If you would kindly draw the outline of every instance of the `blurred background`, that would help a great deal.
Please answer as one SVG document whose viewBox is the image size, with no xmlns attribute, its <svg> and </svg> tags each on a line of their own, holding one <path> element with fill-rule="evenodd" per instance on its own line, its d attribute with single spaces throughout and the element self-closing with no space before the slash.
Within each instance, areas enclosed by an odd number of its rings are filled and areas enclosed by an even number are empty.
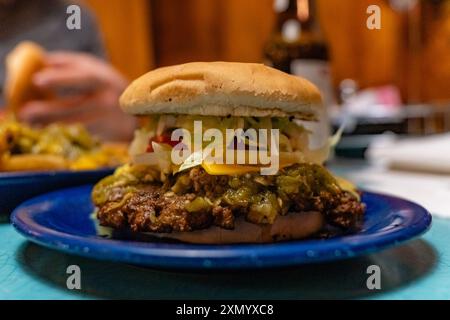
<svg viewBox="0 0 450 320">
<path fill-rule="evenodd" d="M 316 6 L 313 19 L 317 20 L 320 25 L 324 43 L 328 47 L 332 81 L 336 91 L 343 79 L 353 79 L 360 88 L 391 84 L 399 88 L 403 102 L 410 103 L 436 101 L 448 101 L 450 97 L 450 0 L 399 0 L 395 1 L 381 0 L 313 0 Z M 283 28 L 276 20 L 282 20 L 285 3 L 298 1 L 260 0 L 135 0 L 129 1 L 109 0 L 107 6 L 103 0 L 87 0 L 87 4 L 97 16 L 112 63 L 129 77 L 133 78 L 155 67 L 185 62 L 202 60 L 207 61 L 219 60 L 253 62 L 263 62 L 265 58 L 265 47 L 272 37 Z M 365 10 L 374 3 L 381 8 L 381 29 L 370 30 L 365 26 L 369 15 Z"/>
<path fill-rule="evenodd" d="M 128 81 L 154 68 L 191 61 L 212 61 L 217 60 L 265 63 L 281 70 L 308 78 L 320 87 L 330 113 L 331 122 L 335 130 L 345 123 L 345 135 L 336 153 L 343 155 L 361 157 L 374 136 L 388 131 L 401 135 L 427 135 L 450 131 L 450 0 L 187 0 L 96 0 L 74 1 L 83 7 L 82 29 L 78 30 L 42 29 L 32 34 L 23 26 L 30 25 L 40 8 L 45 8 L 45 12 L 55 11 L 55 19 L 65 24 L 67 2 L 54 0 L 39 1 L 21 0 L 0 0 L 0 53 L 8 52 L 20 41 L 30 37 L 50 51 L 63 49 L 88 52 L 107 60 Z M 112 89 L 111 110 L 117 109 L 117 96 L 124 87 L 125 81 L 116 81 L 116 85 L 108 84 Z M 11 23 L 24 27 L 12 37 L 2 37 L 2 32 L 11 28 Z M 42 114 L 46 117 L 54 107 L 48 106 Z M 96 99 L 91 105 L 102 105 L 105 101 Z M 34 23 L 33 28 L 45 24 L 40 20 Z M 100 70 L 95 67 L 88 67 L 86 71 Z M 109 78 L 97 73 L 96 78 Z"/>
<path fill-rule="evenodd" d="M 288 72 L 307 77 L 319 86 L 330 109 L 335 128 L 341 125 L 344 118 L 347 123 L 346 134 L 358 134 L 358 140 L 352 139 L 350 146 L 363 146 L 355 152 L 360 156 L 368 142 L 366 134 L 375 134 L 387 131 L 398 133 L 427 134 L 450 131 L 450 114 L 448 110 L 450 98 L 450 0 L 284 0 L 136 0 L 130 1 L 110 0 L 106 6 L 103 0 L 87 0 L 87 4 L 97 17 L 112 64 L 131 79 L 153 68 L 191 61 L 211 61 L 218 60 L 266 63 Z M 380 29 L 369 29 L 366 22 L 372 14 L 367 11 L 372 4 L 380 8 Z"/>
</svg>

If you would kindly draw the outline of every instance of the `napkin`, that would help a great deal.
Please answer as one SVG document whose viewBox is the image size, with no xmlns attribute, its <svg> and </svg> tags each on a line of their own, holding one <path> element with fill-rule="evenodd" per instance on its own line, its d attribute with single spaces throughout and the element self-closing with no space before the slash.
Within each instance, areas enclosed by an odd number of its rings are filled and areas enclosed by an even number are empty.
<svg viewBox="0 0 450 320">
<path fill-rule="evenodd" d="M 369 147 L 366 156 L 372 163 L 379 164 L 383 164 L 391 168 L 410 171 L 428 172 L 440 174 L 450 174 L 450 133 L 435 135 L 424 137 L 399 139 L 393 134 L 383 135 L 379 138 L 374 140 Z"/>
<path fill-rule="evenodd" d="M 416 202 L 428 209 L 434 215 L 450 219 L 450 134 L 443 134 L 417 138 L 399 138 L 391 133 L 376 139 L 370 145 L 366 154 L 370 164 L 359 168 L 352 164 L 352 170 L 346 170 L 348 179 L 352 180 L 360 187 L 366 190 L 390 194 Z"/>
</svg>

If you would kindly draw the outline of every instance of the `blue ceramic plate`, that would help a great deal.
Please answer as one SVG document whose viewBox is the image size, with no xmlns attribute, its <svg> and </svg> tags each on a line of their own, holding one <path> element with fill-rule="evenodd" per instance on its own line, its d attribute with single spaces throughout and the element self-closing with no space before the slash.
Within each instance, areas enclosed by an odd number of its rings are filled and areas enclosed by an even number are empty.
<svg viewBox="0 0 450 320">
<path fill-rule="evenodd" d="M 367 206 L 367 212 L 363 229 L 358 234 L 323 240 L 296 241 L 268 244 L 216 245 L 201 245 L 170 243 L 152 243 L 105 239 L 97 236 L 95 225 L 90 217 L 93 207 L 90 198 L 91 186 L 83 186 L 49 193 L 27 201 L 14 210 L 12 217 L 13 224 L 18 231 L 30 240 L 44 246 L 65 252 L 98 259 L 109 260 L 158 267 L 185 268 L 247 268 L 284 266 L 347 258 L 380 250 L 400 243 L 420 235 L 428 229 L 431 223 L 431 215 L 422 207 L 411 202 L 397 198 L 368 192 L 364 193 L 363 200 Z"/>
<path fill-rule="evenodd" d="M 104 169 L 80 171 L 56 171 L 34 172 L 14 172 L 0 173 L 0 215 L 4 214 L 7 215 L 15 208 L 24 201 L 32 197 L 58 189 L 94 183 L 100 179 L 112 173 L 114 169 Z"/>
</svg>

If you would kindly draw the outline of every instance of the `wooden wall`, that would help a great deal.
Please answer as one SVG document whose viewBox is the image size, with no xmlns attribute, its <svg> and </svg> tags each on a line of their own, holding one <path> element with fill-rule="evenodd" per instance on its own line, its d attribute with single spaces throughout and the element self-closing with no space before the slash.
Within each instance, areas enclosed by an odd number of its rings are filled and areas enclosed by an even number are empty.
<svg viewBox="0 0 450 320">
<path fill-rule="evenodd" d="M 112 62 L 129 77 L 134 77 L 154 67 L 199 60 L 209 61 L 217 60 L 262 62 L 262 48 L 272 29 L 275 18 L 272 8 L 273 0 L 115 0 L 96 0 L 87 0 L 98 17 L 105 35 Z M 424 47 L 417 47 L 416 43 L 408 44 L 407 23 L 406 18 L 390 8 L 385 0 L 317 0 L 323 30 L 329 43 L 332 56 L 332 69 L 335 86 L 344 78 L 356 79 L 361 87 L 373 86 L 393 83 L 401 88 L 404 99 L 412 102 L 424 100 L 450 99 L 448 84 L 450 80 L 450 0 L 441 11 L 432 13 L 425 11 L 415 13 L 427 17 L 428 26 L 416 35 L 424 38 Z M 366 7 L 371 4 L 378 4 L 382 10 L 382 30 L 367 30 L 366 25 Z"/>
<path fill-rule="evenodd" d="M 153 39 L 151 27 L 151 3 L 147 0 L 86 0 L 84 1 L 96 16 L 101 30 L 103 34 L 108 55 L 112 63 L 124 74 L 131 79 L 135 78 L 147 71 L 155 67 L 153 53 Z"/>
<path fill-rule="evenodd" d="M 322 29 L 328 41 L 333 61 L 332 70 L 336 86 L 343 79 L 348 78 L 357 79 L 361 86 L 367 86 L 380 85 L 397 78 L 396 72 L 397 57 L 395 53 L 400 51 L 400 22 L 397 15 L 389 7 L 385 1 L 369 0 L 319 0 L 319 6 Z M 382 28 L 378 30 L 370 30 L 366 28 L 366 9 L 371 3 L 380 5 L 382 12 Z"/>
<path fill-rule="evenodd" d="M 181 62 L 202 60 L 206 61 L 217 60 L 253 62 L 261 60 L 262 47 L 271 31 L 274 18 L 272 7 L 272 0 L 153 0 L 153 27 L 155 39 L 155 57 L 157 65 L 167 65 Z"/>
</svg>

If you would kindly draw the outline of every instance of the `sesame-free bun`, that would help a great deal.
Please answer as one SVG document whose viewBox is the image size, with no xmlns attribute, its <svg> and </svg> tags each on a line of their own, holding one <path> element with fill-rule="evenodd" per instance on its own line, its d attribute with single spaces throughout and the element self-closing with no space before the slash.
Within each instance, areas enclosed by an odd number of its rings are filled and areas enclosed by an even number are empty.
<svg viewBox="0 0 450 320">
<path fill-rule="evenodd" d="M 120 99 L 120 104 L 123 110 L 127 113 L 138 115 L 155 114 L 179 114 L 225 116 L 253 116 L 257 117 L 272 116 L 289 116 L 293 115 L 305 119 L 316 118 L 322 106 L 321 96 L 317 88 L 310 82 L 302 78 L 288 74 L 261 64 L 228 62 L 194 62 L 160 68 L 149 72 L 132 82 L 122 95 Z"/>
<path fill-rule="evenodd" d="M 270 243 L 280 241 L 304 239 L 313 235 L 320 231 L 324 224 L 324 216 L 319 212 L 312 211 L 296 213 L 292 212 L 283 216 L 278 216 L 273 224 L 256 224 L 245 221 L 241 216 L 236 220 L 234 229 L 230 230 L 224 229 L 216 226 L 212 226 L 206 229 L 187 232 L 157 233 L 145 233 L 145 235 L 151 236 L 159 238 L 176 240 L 189 243 L 204 244 L 224 244 L 247 243 Z M 139 239 L 145 240 L 144 236 Z"/>
<path fill-rule="evenodd" d="M 35 73 L 44 67 L 44 63 L 45 49 L 34 43 L 29 41 L 25 41 L 18 44 L 6 57 L 6 78 L 4 91 L 7 107 L 14 112 L 22 105 L 26 102 L 30 100 L 42 98 L 46 94 L 36 88 L 32 82 L 32 78 Z"/>
</svg>

